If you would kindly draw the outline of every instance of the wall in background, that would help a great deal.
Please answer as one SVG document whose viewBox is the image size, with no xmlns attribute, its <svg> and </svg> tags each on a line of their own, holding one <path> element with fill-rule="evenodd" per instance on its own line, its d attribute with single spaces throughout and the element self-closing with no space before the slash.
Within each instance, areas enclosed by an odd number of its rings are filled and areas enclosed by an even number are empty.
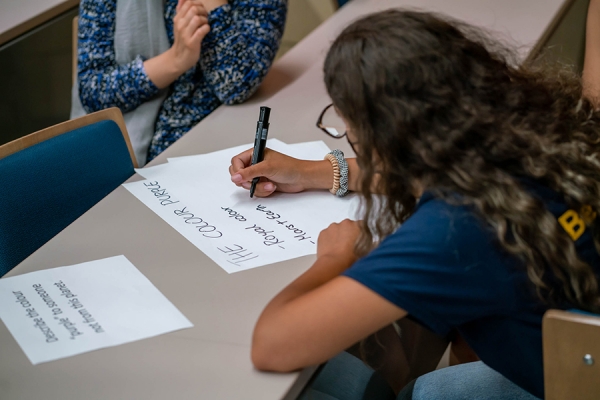
<svg viewBox="0 0 600 400">
<path fill-rule="evenodd" d="M 335 0 L 288 0 L 288 15 L 280 49 L 277 56 L 280 57 L 284 54 L 336 11 L 337 3 Z"/>
<path fill-rule="evenodd" d="M 70 96 L 72 77 L 72 44 L 72 18 L 77 15 L 77 9 L 73 9 L 30 32 L 8 43 L 0 48 L 0 145 L 6 142 L 69 119 L 70 109 Z"/>
</svg>

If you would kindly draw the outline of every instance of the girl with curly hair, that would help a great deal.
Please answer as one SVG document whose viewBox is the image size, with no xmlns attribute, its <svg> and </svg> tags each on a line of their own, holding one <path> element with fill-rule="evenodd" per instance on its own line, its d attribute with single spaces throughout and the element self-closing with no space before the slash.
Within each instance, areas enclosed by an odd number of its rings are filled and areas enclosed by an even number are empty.
<svg viewBox="0 0 600 400">
<path fill-rule="evenodd" d="M 458 331 L 482 361 L 451 367 L 424 375 L 403 389 L 402 398 L 441 398 L 532 399 L 544 397 L 541 324 L 543 315 L 549 308 L 574 308 L 599 313 L 600 232 L 596 215 L 600 208 L 599 115 L 582 95 L 581 83 L 574 77 L 511 64 L 497 44 L 484 39 L 479 30 L 429 13 L 389 10 L 355 21 L 336 38 L 324 62 L 325 83 L 335 109 L 347 125 L 346 135 L 358 157 L 347 161 L 348 189 L 361 193 L 363 220 L 330 225 L 319 237 L 316 263 L 268 303 L 255 327 L 251 358 L 259 370 L 288 371 L 324 362 L 373 333 L 407 316 L 441 336 Z M 233 158 L 230 170 L 234 184 L 248 188 L 253 177 L 263 177 L 255 194 L 266 197 L 276 191 L 288 192 L 331 188 L 334 175 L 331 161 L 300 161 L 269 150 L 263 162 L 250 167 L 250 150 Z M 350 370 L 341 398 L 368 398 L 356 372 Z"/>
</svg>

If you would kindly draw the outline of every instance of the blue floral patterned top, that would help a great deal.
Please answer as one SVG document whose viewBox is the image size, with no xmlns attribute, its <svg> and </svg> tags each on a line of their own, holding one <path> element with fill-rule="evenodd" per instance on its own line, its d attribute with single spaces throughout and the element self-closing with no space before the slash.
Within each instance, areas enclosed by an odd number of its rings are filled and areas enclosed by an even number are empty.
<svg viewBox="0 0 600 400">
<path fill-rule="evenodd" d="M 245 101 L 257 88 L 268 71 L 278 50 L 285 22 L 287 7 L 287 0 L 229 0 L 229 4 L 217 8 L 209 13 L 210 33 L 204 38 L 199 62 L 170 85 L 168 95 L 161 107 L 155 125 L 155 133 L 148 151 L 148 161 L 157 156 L 221 104 L 235 104 Z M 82 0 L 80 4 L 79 27 L 78 76 L 80 98 L 85 111 L 92 112 L 111 107 L 118 107 L 124 112 L 131 111 L 157 94 L 159 90 L 146 75 L 141 55 L 125 65 L 117 65 L 115 60 L 114 41 L 116 0 Z M 178 0 L 165 0 L 165 22 L 169 42 L 173 45 L 173 20 Z"/>
</svg>

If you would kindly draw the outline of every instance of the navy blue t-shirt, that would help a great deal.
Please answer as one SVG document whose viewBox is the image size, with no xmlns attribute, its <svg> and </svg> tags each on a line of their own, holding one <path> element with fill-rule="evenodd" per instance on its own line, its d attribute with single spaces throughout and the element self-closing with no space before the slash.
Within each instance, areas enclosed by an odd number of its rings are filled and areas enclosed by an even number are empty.
<svg viewBox="0 0 600 400">
<path fill-rule="evenodd" d="M 538 397 L 543 397 L 543 376 L 541 324 L 543 314 L 548 308 L 536 296 L 522 263 L 502 250 L 493 230 L 467 206 L 456 206 L 436 198 L 430 193 L 425 193 L 421 198 L 413 215 L 409 217 L 399 229 L 384 240 L 379 247 L 353 265 L 343 274 L 364 285 L 407 312 L 411 316 L 438 334 L 445 337 L 453 328 L 459 332 L 484 363 L 515 383 Z M 594 248 L 591 229 L 577 223 L 577 214 L 570 210 L 558 194 L 541 185 L 529 183 L 530 192 L 543 201 L 549 211 L 558 218 L 574 240 L 580 258 L 589 263 L 598 275 L 600 259 Z"/>
</svg>

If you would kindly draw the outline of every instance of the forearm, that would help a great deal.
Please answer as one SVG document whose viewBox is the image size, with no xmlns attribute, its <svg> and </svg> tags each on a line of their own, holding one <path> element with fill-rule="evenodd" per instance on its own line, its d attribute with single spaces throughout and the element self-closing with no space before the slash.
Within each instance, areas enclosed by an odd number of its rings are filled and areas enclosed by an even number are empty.
<svg viewBox="0 0 600 400">
<path fill-rule="evenodd" d="M 160 89 L 166 88 L 186 71 L 181 69 L 177 64 L 172 48 L 157 56 L 144 61 L 144 68 L 149 79 Z"/>
<path fill-rule="evenodd" d="M 124 112 L 131 111 L 157 94 L 158 88 L 148 78 L 144 70 L 142 58 L 138 58 L 130 63 L 123 65 L 108 65 L 82 69 L 78 75 L 79 93 L 82 104 L 88 113 L 111 107 L 118 107 Z"/>
<path fill-rule="evenodd" d="M 328 256 L 324 256 L 317 259 L 312 267 L 290 284 L 275 297 L 264 310 L 268 315 L 269 310 L 274 310 L 279 309 L 291 301 L 313 290 L 330 281 L 345 271 L 356 259 L 353 254 L 349 254 L 346 258 L 336 258 Z"/>
<path fill-rule="evenodd" d="M 144 69 L 142 57 L 139 56 L 127 64 L 118 64 L 115 56 L 114 40 L 116 1 L 82 0 L 80 6 L 78 29 L 78 84 L 80 98 L 83 106 L 89 113 L 110 107 L 118 107 L 125 112 L 135 109 L 141 104 L 156 95 L 158 89 L 148 78 Z"/>
<path fill-rule="evenodd" d="M 583 74 L 583 90 L 584 96 L 588 98 L 598 105 L 600 105 L 600 28 L 600 0 L 591 0 L 589 5 L 587 18 L 586 31 L 586 37 L 585 56 Z"/>
<path fill-rule="evenodd" d="M 335 235 L 325 239 L 319 238 L 319 246 L 338 248 L 334 253 L 327 251 L 319 257 L 312 267 L 275 297 L 264 310 L 255 328 L 252 343 L 252 361 L 256 367 L 263 370 L 288 371 L 324 362 L 355 343 L 393 321 L 406 315 L 404 311 L 356 281 L 341 274 L 353 264 L 355 260 L 350 241 Z M 321 235 L 328 235 L 332 229 L 339 233 L 353 231 L 349 224 L 355 224 L 348 221 L 329 227 Z M 353 237 L 356 233 L 351 233 L 348 237 Z"/>
<path fill-rule="evenodd" d="M 342 261 L 324 257 L 318 259 L 312 267 L 288 286 L 274 298 L 270 301 L 258 320 L 253 333 L 252 356 L 254 364 L 262 370 L 289 371 L 309 365 L 323 362 L 334 354 L 324 354 L 320 351 L 309 350 L 306 341 L 314 341 L 315 337 L 308 339 L 303 331 L 311 331 L 310 322 L 307 326 L 301 317 L 310 309 L 311 297 L 314 291 L 336 278 L 349 266 Z"/>
</svg>

